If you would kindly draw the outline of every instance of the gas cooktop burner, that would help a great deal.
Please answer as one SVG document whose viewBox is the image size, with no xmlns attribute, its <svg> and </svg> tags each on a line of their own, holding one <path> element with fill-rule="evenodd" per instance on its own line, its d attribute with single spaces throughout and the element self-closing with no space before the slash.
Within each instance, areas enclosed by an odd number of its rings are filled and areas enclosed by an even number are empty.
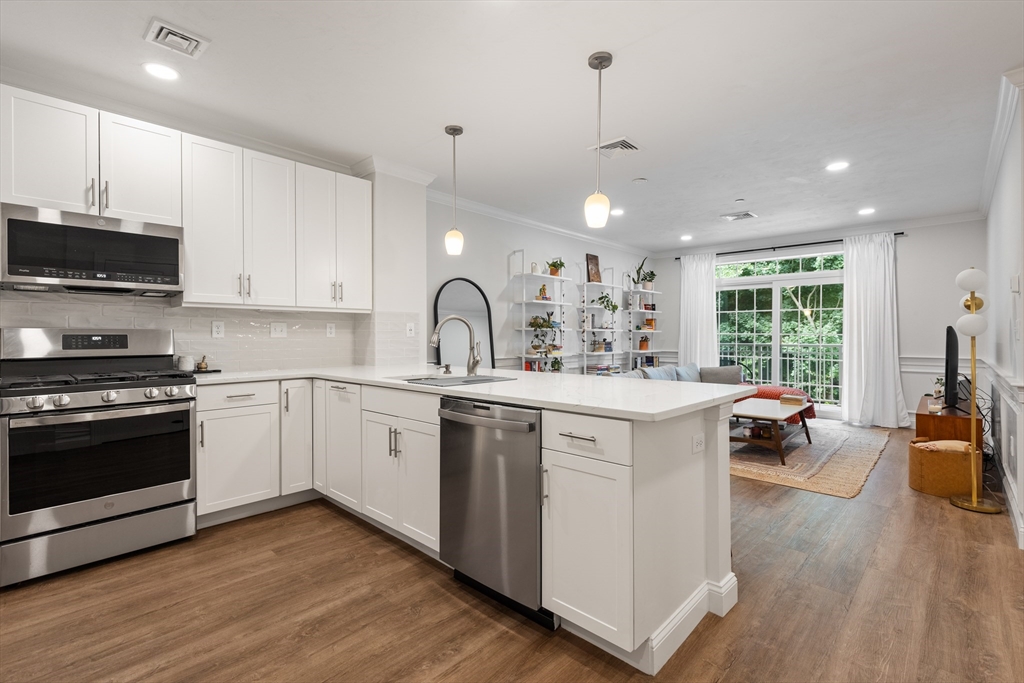
<svg viewBox="0 0 1024 683">
<path fill-rule="evenodd" d="M 11 389 L 60 386 L 67 385 L 72 385 L 76 383 L 75 378 L 70 375 L 38 375 L 34 376 L 13 377 L 5 379 L 0 379 L 0 389 Z"/>
<path fill-rule="evenodd" d="M 138 381 L 138 375 L 130 372 L 111 372 L 109 373 L 71 373 L 74 379 L 76 384 L 89 384 L 113 382 Z"/>
<path fill-rule="evenodd" d="M 176 370 L 148 370 L 146 371 L 140 371 L 136 373 L 138 380 L 143 381 L 161 379 L 185 379 L 193 377 L 192 373 L 188 371 Z"/>
</svg>

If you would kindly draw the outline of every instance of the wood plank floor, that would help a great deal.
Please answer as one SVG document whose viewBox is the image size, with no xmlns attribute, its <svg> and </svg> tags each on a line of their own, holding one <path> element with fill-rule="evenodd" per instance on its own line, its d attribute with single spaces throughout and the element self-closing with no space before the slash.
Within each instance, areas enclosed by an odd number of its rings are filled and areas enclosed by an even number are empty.
<svg viewBox="0 0 1024 683">
<path fill-rule="evenodd" d="M 454 582 L 444 567 L 327 503 L 315 502 L 202 531 L 195 539 L 0 591 L 0 681 L 283 681 L 641 681 L 649 678 L 564 631 L 551 634 Z M 846 500 L 744 479 L 733 478 L 734 566 L 740 583 L 739 604 L 724 618 L 708 615 L 656 679 L 666 681 L 1024 681 L 1024 552 L 1017 550 L 1007 517 L 970 514 L 906 487 L 906 450 L 911 431 L 896 431 L 860 497 Z"/>
</svg>

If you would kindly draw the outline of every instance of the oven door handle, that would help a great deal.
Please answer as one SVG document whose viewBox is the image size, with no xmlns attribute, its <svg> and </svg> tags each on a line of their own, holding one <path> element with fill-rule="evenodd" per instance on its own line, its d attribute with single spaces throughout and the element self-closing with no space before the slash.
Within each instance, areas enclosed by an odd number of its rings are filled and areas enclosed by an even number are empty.
<svg viewBox="0 0 1024 683">
<path fill-rule="evenodd" d="M 16 418 L 9 419 L 9 429 L 74 423 L 101 420 L 106 420 L 181 411 L 185 412 L 190 410 L 192 406 L 192 401 L 171 404 L 81 413 L 56 415 L 48 415 L 36 417 Z"/>
</svg>

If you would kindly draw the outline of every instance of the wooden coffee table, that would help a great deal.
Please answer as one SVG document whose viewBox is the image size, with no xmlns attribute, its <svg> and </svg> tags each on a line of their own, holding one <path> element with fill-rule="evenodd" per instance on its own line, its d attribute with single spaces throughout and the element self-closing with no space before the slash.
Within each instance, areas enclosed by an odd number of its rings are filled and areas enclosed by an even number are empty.
<svg viewBox="0 0 1024 683">
<path fill-rule="evenodd" d="M 776 450 L 784 467 L 785 457 L 784 447 L 791 439 L 800 434 L 800 430 L 795 431 L 783 440 L 781 436 L 780 423 L 799 413 L 804 433 L 808 444 L 812 443 L 806 419 L 804 413 L 809 404 L 803 406 L 782 404 L 777 400 L 753 398 L 740 401 L 734 404 L 733 413 L 734 417 L 750 419 L 753 423 L 764 422 L 771 424 L 773 438 L 768 439 L 743 437 L 730 435 L 730 441 L 755 444 Z"/>
</svg>

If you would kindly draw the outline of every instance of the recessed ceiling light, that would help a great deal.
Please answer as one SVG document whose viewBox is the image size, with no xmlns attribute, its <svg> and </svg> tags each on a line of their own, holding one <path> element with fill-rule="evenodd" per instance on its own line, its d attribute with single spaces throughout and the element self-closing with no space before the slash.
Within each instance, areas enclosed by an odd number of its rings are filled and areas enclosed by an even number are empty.
<svg viewBox="0 0 1024 683">
<path fill-rule="evenodd" d="M 620 216 L 624 214 L 624 210 L 620 208 L 616 208 L 611 210 L 610 213 L 613 216 Z"/>
<path fill-rule="evenodd" d="M 169 67 L 155 63 L 148 63 L 144 64 L 145 70 L 152 76 L 165 80 L 175 80 L 179 78 L 179 73 L 175 70 Z"/>
<path fill-rule="evenodd" d="M 874 213 L 876 209 L 872 208 L 864 208 L 858 211 L 859 216 L 860 215 L 869 215 Z"/>
<path fill-rule="evenodd" d="M 648 182 L 647 178 L 642 177 L 638 177 L 633 179 L 632 182 L 638 184 L 642 184 Z"/>
<path fill-rule="evenodd" d="M 843 161 L 838 161 L 829 164 L 826 166 L 826 170 L 831 171 L 840 171 L 845 169 L 849 167 L 849 162 Z"/>
<path fill-rule="evenodd" d="M 681 238 L 682 241 L 688 241 L 692 240 L 692 235 L 683 235 Z"/>
<path fill-rule="evenodd" d="M 735 200 L 735 203 L 741 203 L 745 202 L 745 199 L 741 198 L 739 198 Z"/>
</svg>

